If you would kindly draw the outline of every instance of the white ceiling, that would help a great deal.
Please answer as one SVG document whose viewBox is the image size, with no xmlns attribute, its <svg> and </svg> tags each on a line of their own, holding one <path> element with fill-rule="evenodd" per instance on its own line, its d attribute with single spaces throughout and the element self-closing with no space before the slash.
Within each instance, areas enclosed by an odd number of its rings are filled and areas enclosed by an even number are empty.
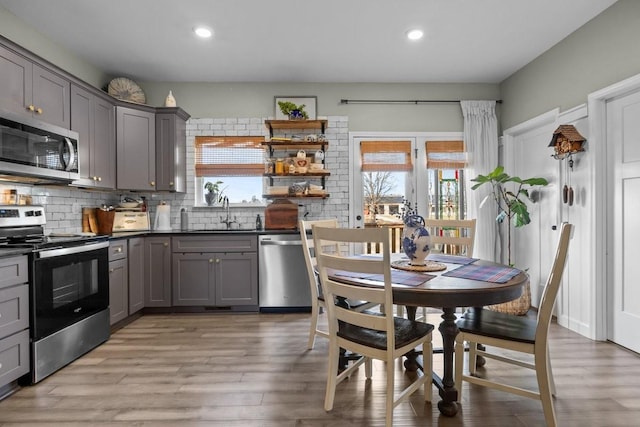
<svg viewBox="0 0 640 427">
<path fill-rule="evenodd" d="M 125 76 L 142 81 L 279 82 L 449 82 L 497 83 L 503 80 L 610 6 L 614 0 L 262 0 L 0 0 L 0 4 L 43 34 L 109 74 Z M 196 24 L 205 24 L 214 30 L 214 37 L 208 40 L 197 40 L 191 30 Z M 416 26 L 423 29 L 426 35 L 420 42 L 410 42 L 405 39 L 405 31 Z"/>
</svg>

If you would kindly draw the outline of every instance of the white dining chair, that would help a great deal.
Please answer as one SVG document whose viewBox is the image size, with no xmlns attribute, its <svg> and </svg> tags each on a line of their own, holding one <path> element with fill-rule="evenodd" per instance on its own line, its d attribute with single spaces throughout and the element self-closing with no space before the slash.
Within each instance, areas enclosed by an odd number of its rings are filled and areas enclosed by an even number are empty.
<svg viewBox="0 0 640 427">
<path fill-rule="evenodd" d="M 431 241 L 431 253 L 440 253 L 473 257 L 476 226 L 476 218 L 459 220 L 455 219 L 424 219 L 425 225 L 430 235 Z M 421 308 L 421 315 L 416 319 L 425 319 L 427 314 L 427 308 Z M 404 315 L 404 307 L 398 305 L 396 314 L 400 316 Z M 462 307 L 461 312 L 465 310 Z"/>
<path fill-rule="evenodd" d="M 311 296 L 311 314 L 308 344 L 308 349 L 313 349 L 316 336 L 328 338 L 328 331 L 318 328 L 319 317 L 325 306 L 325 300 L 320 288 L 316 268 L 316 263 L 314 243 L 313 238 L 308 235 L 312 233 L 312 228 L 314 225 L 334 228 L 338 227 L 338 222 L 336 218 L 331 219 L 313 220 L 299 220 L 299 228 L 307 272 Z M 360 301 L 351 300 L 347 302 L 351 308 L 355 310 L 360 311 L 374 307 L 376 304 Z"/>
<path fill-rule="evenodd" d="M 548 334 L 553 308 L 560 285 L 567 255 L 570 237 L 573 226 L 568 223 L 562 223 L 555 258 L 543 292 L 537 318 L 502 313 L 480 308 L 467 311 L 461 319 L 457 321 L 458 333 L 455 346 L 455 380 L 459 400 L 461 395 L 461 386 L 463 381 L 520 395 L 526 397 L 541 400 L 545 419 L 547 426 L 553 427 L 557 425 L 552 396 L 556 394 L 549 355 Z M 480 377 L 476 369 L 476 356 L 482 356 L 518 366 L 535 370 L 539 390 L 531 390 Z M 510 351 L 525 353 L 533 356 L 533 362 L 526 361 L 495 352 L 494 347 Z M 464 342 L 469 342 L 468 374 L 463 373 Z M 488 347 L 483 350 L 477 349 L 477 343 Z"/>
<path fill-rule="evenodd" d="M 473 257 L 476 225 L 476 219 L 468 219 L 458 220 L 450 219 L 425 219 L 425 226 L 428 230 L 431 236 L 432 250 L 455 255 L 463 255 L 469 257 Z"/>
<path fill-rule="evenodd" d="M 372 360 L 376 359 L 385 362 L 386 379 L 385 400 L 386 426 L 393 426 L 393 409 L 406 398 L 423 387 L 426 402 L 432 399 L 431 373 L 432 369 L 432 337 L 433 325 L 394 316 L 392 309 L 382 313 L 359 312 L 334 304 L 327 304 L 329 327 L 329 359 L 324 410 L 329 411 L 333 409 L 337 385 L 352 374 L 364 362 L 367 380 L 372 377 Z M 319 275 L 326 301 L 336 301 L 342 298 L 370 301 L 387 307 L 393 307 L 393 300 L 390 259 L 390 236 L 388 228 L 350 229 L 313 226 L 313 231 Z M 402 391 L 396 396 L 395 372 L 396 368 L 395 360 L 421 345 L 423 352 L 424 372 L 417 371 L 413 380 L 403 378 Z M 378 257 L 345 256 L 324 250 L 333 243 L 340 244 L 379 244 L 383 251 Z M 367 287 L 347 284 L 330 277 L 330 271 L 338 270 L 347 277 L 351 275 L 378 275 L 385 286 Z M 340 347 L 358 354 L 360 358 L 341 372 L 337 371 Z M 362 399 L 367 399 L 363 393 Z"/>
</svg>

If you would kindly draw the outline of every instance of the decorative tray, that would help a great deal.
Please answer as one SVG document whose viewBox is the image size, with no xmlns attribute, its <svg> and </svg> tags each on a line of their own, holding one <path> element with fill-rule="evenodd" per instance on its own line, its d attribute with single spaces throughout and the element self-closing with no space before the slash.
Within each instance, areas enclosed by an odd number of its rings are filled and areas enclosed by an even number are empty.
<svg viewBox="0 0 640 427">
<path fill-rule="evenodd" d="M 441 271 L 447 268 L 445 264 L 437 262 L 430 261 L 426 261 L 424 265 L 411 265 L 409 260 L 399 260 L 391 262 L 391 267 L 402 270 L 410 271 L 427 272 Z"/>
</svg>

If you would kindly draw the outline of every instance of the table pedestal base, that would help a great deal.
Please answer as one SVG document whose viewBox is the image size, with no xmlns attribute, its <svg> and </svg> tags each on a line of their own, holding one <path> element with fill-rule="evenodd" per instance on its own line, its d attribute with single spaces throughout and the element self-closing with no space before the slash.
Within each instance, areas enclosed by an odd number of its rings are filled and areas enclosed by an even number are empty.
<svg viewBox="0 0 640 427">
<path fill-rule="evenodd" d="M 434 372 L 432 373 L 433 383 L 439 390 L 439 394 L 442 400 L 438 402 L 438 407 L 441 413 L 446 416 L 455 416 L 458 411 L 458 392 L 455 388 L 453 376 L 454 348 L 455 338 L 458 332 L 456 324 L 455 306 L 454 308 L 443 308 L 442 321 L 438 328 L 442 336 L 443 344 L 443 360 L 444 366 L 442 379 Z M 418 359 L 419 353 L 413 350 L 407 354 L 404 363 L 405 370 L 413 371 L 423 368 Z M 414 320 L 417 308 L 408 306 L 407 309 L 408 318 Z"/>
</svg>

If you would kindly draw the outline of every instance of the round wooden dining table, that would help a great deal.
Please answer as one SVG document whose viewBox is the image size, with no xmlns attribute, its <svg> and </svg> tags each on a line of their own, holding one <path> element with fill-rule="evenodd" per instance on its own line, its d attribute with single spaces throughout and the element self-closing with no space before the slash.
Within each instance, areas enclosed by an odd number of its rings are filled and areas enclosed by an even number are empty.
<svg viewBox="0 0 640 427">
<path fill-rule="evenodd" d="M 438 328 L 442 336 L 443 346 L 442 352 L 444 361 L 442 378 L 433 371 L 432 377 L 442 400 L 438 402 L 438 408 L 443 415 L 454 416 L 458 413 L 458 392 L 455 387 L 453 375 L 454 349 L 455 340 L 458 330 L 455 322 L 457 318 L 455 312 L 458 307 L 479 307 L 511 301 L 521 296 L 529 277 L 525 272 L 518 270 L 515 275 L 502 284 L 480 278 L 474 279 L 442 275 L 465 265 L 455 263 L 443 262 L 447 269 L 438 272 L 418 273 L 436 276 L 422 283 L 409 285 L 397 283 L 392 273 L 394 304 L 406 306 L 409 318 L 414 320 L 418 306 L 438 308 L 443 311 L 442 320 Z M 406 369 L 415 370 L 420 368 L 419 353 L 410 352 L 404 364 Z M 336 276 L 331 279 L 372 287 L 374 281 Z M 466 265 L 496 267 L 508 267 L 487 261 L 476 260 Z M 392 259 L 398 260 L 404 255 L 392 253 Z M 449 259 L 455 261 L 455 256 Z M 404 273 L 417 274 L 405 271 Z"/>
</svg>

